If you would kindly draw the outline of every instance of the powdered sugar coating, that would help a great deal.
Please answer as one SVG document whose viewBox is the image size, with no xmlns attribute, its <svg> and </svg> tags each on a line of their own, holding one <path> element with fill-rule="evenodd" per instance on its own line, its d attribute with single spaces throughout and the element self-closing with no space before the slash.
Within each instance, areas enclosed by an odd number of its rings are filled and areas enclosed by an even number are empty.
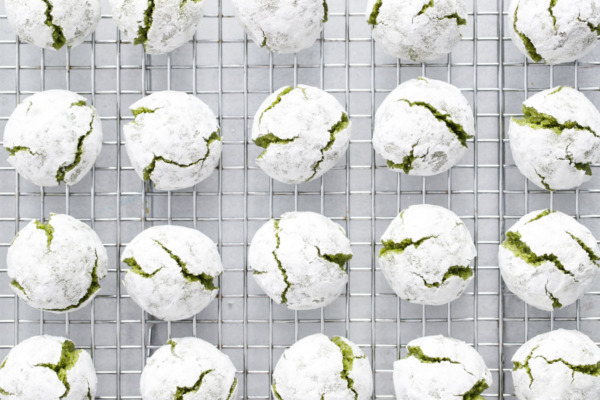
<svg viewBox="0 0 600 400">
<path fill-rule="evenodd" d="M 21 40 L 46 49 L 58 49 L 64 46 L 73 47 L 83 42 L 95 29 L 101 17 L 101 2 L 97 0 L 5 0 L 5 9 L 9 22 Z"/>
<path fill-rule="evenodd" d="M 599 270 L 600 250 L 594 237 L 588 229 L 571 217 L 559 211 L 537 210 L 524 216 L 507 232 L 507 239 L 499 249 L 499 265 L 504 281 L 509 289 L 529 305 L 548 311 L 567 306 L 575 302 L 592 284 Z M 510 244 L 510 232 L 520 234 L 519 239 L 530 249 L 520 251 Z"/>
<path fill-rule="evenodd" d="M 107 275 L 107 254 L 98 235 L 87 225 L 71 216 L 60 214 L 51 214 L 44 227 L 35 220 L 26 225 L 17 235 L 9 248 L 7 255 L 8 275 L 12 281 L 11 288 L 24 302 L 37 309 L 59 313 L 76 310 L 86 306 L 96 295 L 100 289 L 99 282 Z"/>
<path fill-rule="evenodd" d="M 403 211 L 394 219 L 381 238 L 384 247 L 380 253 L 378 261 L 386 279 L 398 296 L 406 300 L 419 304 L 438 305 L 445 304 L 460 297 L 471 281 L 473 274 L 469 265 L 477 253 L 471 236 L 465 225 L 453 212 L 442 207 L 424 204 L 412 206 Z"/>
<path fill-rule="evenodd" d="M 558 400 L 566 399 L 573 400 L 592 400 L 600 398 L 600 375 L 573 370 L 568 364 L 577 367 L 587 366 L 596 371 L 600 368 L 600 350 L 590 338 L 581 332 L 570 330 L 559 329 L 533 337 L 519 348 L 512 358 L 515 368 L 512 373 L 517 398 L 521 400 L 535 400 L 539 399 Z M 529 373 L 525 366 L 529 366 Z"/>
<path fill-rule="evenodd" d="M 575 61 L 590 52 L 597 43 L 600 23 L 600 0 L 557 1 L 545 0 L 512 0 L 508 11 L 509 21 L 509 33 L 513 42 L 520 52 L 536 62 L 544 62 L 551 65 Z"/>
<path fill-rule="evenodd" d="M 0 369 L 0 388 L 3 392 L 0 396 L 3 400 L 29 400 L 33 399 L 56 400 L 86 400 L 95 398 L 97 387 L 97 377 L 93 362 L 88 352 L 81 350 L 75 350 L 77 354 L 75 363 L 66 368 L 65 378 L 68 386 L 63 383 L 57 372 L 49 367 L 59 364 L 64 342 L 68 340 L 67 338 L 44 335 L 32 337 L 21 342 L 12 349 L 5 358 Z"/>
<path fill-rule="evenodd" d="M 483 382 L 489 387 L 492 383 L 492 376 L 483 359 L 472 347 L 459 340 L 438 335 L 419 338 L 408 343 L 408 348 L 419 348 L 425 357 L 443 359 L 438 361 L 424 361 L 410 354 L 406 357 L 394 362 L 393 378 L 396 396 L 398 400 L 461 400 L 465 399 L 464 394 Z M 473 399 L 480 397 L 468 397 Z"/>
<path fill-rule="evenodd" d="M 311 46 L 320 36 L 324 23 L 328 18 L 328 12 L 325 0 L 281 0 L 277 1 L 267 0 L 233 0 L 234 12 L 238 22 L 243 26 L 249 36 L 258 46 L 266 48 L 270 51 L 281 54 L 298 52 Z"/>
<path fill-rule="evenodd" d="M 302 338 L 285 351 L 277 363 L 273 373 L 273 392 L 276 398 L 288 400 L 366 400 L 371 398 L 373 387 L 372 374 L 369 362 L 362 350 L 355 344 L 346 338 L 340 337 L 335 337 L 351 350 L 353 359 L 351 364 L 351 369 L 344 368 L 344 355 L 340 346 L 328 337 L 320 333 Z M 345 374 L 349 379 L 345 379 Z"/>
<path fill-rule="evenodd" d="M 270 220 L 261 227 L 253 237 L 249 252 L 249 265 L 254 271 L 253 276 L 258 284 L 272 300 L 279 304 L 284 303 L 292 310 L 303 310 L 324 307 L 332 302 L 343 292 L 348 278 L 344 264 L 339 259 L 331 260 L 335 255 L 347 260 L 352 256 L 350 242 L 341 227 L 323 215 L 310 212 L 290 212 L 282 215 L 279 220 Z"/>
<path fill-rule="evenodd" d="M 590 180 L 592 176 L 591 164 L 600 162 L 600 111 L 580 92 L 570 87 L 556 87 L 533 95 L 523 103 L 524 110 L 530 108 L 546 115 L 542 123 L 528 123 L 527 118 L 511 120 L 509 132 L 511 151 L 516 164 L 522 174 L 539 187 L 551 190 L 563 190 L 577 187 Z M 549 126 L 549 118 L 556 120 Z"/>
<path fill-rule="evenodd" d="M 233 400 L 237 398 L 238 387 L 235 375 L 236 370 L 229 357 L 218 350 L 215 346 L 198 338 L 188 337 L 171 339 L 168 343 L 158 349 L 149 359 L 142 373 L 140 384 L 142 399 L 147 400 L 171 400 L 177 398 L 182 398 L 186 400 Z M 177 394 L 184 397 L 176 397 Z"/>
<path fill-rule="evenodd" d="M 315 180 L 333 167 L 342 159 L 349 145 L 351 132 L 351 123 L 345 110 L 335 97 L 320 89 L 299 84 L 296 88 L 288 87 L 281 88 L 272 94 L 261 104 L 254 118 L 252 134 L 252 140 L 265 149 L 256 159 L 257 165 L 272 178 L 288 184 L 298 184 Z"/>
<path fill-rule="evenodd" d="M 4 132 L 4 147 L 9 153 L 8 162 L 26 179 L 39 186 L 57 186 L 63 182 L 67 185 L 73 185 L 80 181 L 92 167 L 101 151 L 102 143 L 102 132 L 100 118 L 93 106 L 88 105 L 85 98 L 73 92 L 62 90 L 48 90 L 30 96 L 17 106 L 9 119 Z"/>
<path fill-rule="evenodd" d="M 390 169 L 404 172 L 410 175 L 429 176 L 444 172 L 459 162 L 468 149 L 466 139 L 475 135 L 473 112 L 467 100 L 455 86 L 441 81 L 424 78 L 419 78 L 404 82 L 388 95 L 376 112 L 373 142 L 374 150 L 387 161 Z M 436 117 L 436 111 L 441 115 Z"/>
<path fill-rule="evenodd" d="M 165 225 L 150 228 L 137 235 L 124 250 L 121 261 L 132 267 L 126 273 L 123 283 L 134 301 L 147 312 L 163 320 L 172 321 L 188 318 L 200 312 L 216 297 L 218 290 L 212 281 L 224 271 L 216 245 L 207 236 L 196 230 L 178 226 Z"/>
<path fill-rule="evenodd" d="M 368 23 L 372 26 L 372 35 L 376 42 L 382 46 L 385 52 L 395 57 L 420 62 L 431 61 L 449 53 L 461 39 L 460 26 L 467 24 L 467 9 L 465 0 L 405 0 L 401 1 L 385 0 L 369 0 L 367 4 L 366 18 Z"/>
<path fill-rule="evenodd" d="M 164 54 L 174 50 L 190 40 L 193 36 L 203 15 L 205 0 L 163 0 L 159 1 L 137 0 L 110 0 L 113 18 L 123 34 L 136 44 L 142 44 L 147 54 Z"/>
<path fill-rule="evenodd" d="M 175 91 L 163 91 L 151 94 L 134 103 L 130 108 L 135 115 L 135 119 L 124 127 L 127 153 L 136 172 L 144 180 L 151 179 L 157 190 L 175 190 L 193 186 L 205 179 L 213 172 L 219 161 L 222 149 L 220 130 L 215 115 L 207 105 L 195 96 Z"/>
</svg>

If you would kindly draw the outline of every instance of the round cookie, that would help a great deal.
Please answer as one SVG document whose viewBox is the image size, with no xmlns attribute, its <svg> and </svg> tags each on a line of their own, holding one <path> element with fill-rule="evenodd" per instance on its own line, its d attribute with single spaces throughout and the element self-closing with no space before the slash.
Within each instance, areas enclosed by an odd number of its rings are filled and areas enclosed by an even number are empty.
<svg viewBox="0 0 600 400">
<path fill-rule="evenodd" d="M 345 338 L 338 336 L 331 338 L 319 333 L 300 339 L 284 352 L 274 369 L 272 390 L 276 399 L 283 400 L 364 400 L 371 399 L 373 387 L 372 371 L 367 357 L 357 345 Z"/>
<path fill-rule="evenodd" d="M 5 9 L 9 22 L 21 40 L 42 48 L 58 50 L 64 46 L 73 47 L 78 45 L 95 30 L 101 16 L 101 0 L 5 0 Z"/>
<path fill-rule="evenodd" d="M 100 289 L 100 281 L 107 275 L 107 253 L 98 235 L 86 224 L 70 216 L 61 214 L 51 214 L 46 223 L 34 220 L 29 223 L 17 234 L 8 250 L 7 257 L 7 270 L 13 291 L 24 301 L 32 307 L 45 311 L 60 313 L 77 310 L 89 304 Z"/>
<path fill-rule="evenodd" d="M 34 399 L 55 400 L 87 400 L 95 398 L 97 389 L 97 377 L 93 362 L 89 354 L 83 350 L 77 350 L 72 341 L 62 337 L 44 335 L 29 338 L 16 345 L 8 354 L 0 366 L 0 397 L 4 400 L 30 400 Z"/>
<path fill-rule="evenodd" d="M 536 400 L 540 399 L 559 400 L 563 399 L 576 400 L 594 400 L 600 398 L 600 350 L 589 337 L 579 331 L 559 329 L 539 335 L 528 341 L 517 350 L 512 359 L 514 366 L 512 373 L 516 396 L 520 400 Z"/>
<path fill-rule="evenodd" d="M 509 21 L 509 33 L 512 40 L 520 52 L 536 63 L 543 62 L 551 65 L 575 61 L 590 52 L 596 44 L 600 30 L 600 0 L 559 1 L 555 0 L 512 0 L 508 11 Z"/>
<path fill-rule="evenodd" d="M 504 281 L 510 290 L 529 305 L 548 311 L 570 305 L 583 295 L 593 283 L 598 271 L 600 254 L 596 239 L 589 230 L 574 219 L 559 211 L 539 210 L 523 216 L 506 234 L 506 239 L 499 248 L 499 266 Z"/>
<path fill-rule="evenodd" d="M 215 170 L 221 155 L 222 145 L 219 126 L 215 115 L 207 105 L 195 96 L 175 91 L 164 91 L 154 93 L 139 100 L 130 107 L 135 119 L 124 127 L 127 153 L 138 176 L 145 181 L 151 180 L 157 190 L 174 190 L 191 187 L 205 179 Z"/>
<path fill-rule="evenodd" d="M 218 289 L 212 281 L 224 271 L 216 245 L 206 235 L 194 229 L 178 226 L 164 225 L 148 228 L 134 238 L 124 251 L 120 260 L 130 267 L 126 274 L 123 282 L 132 299 L 143 309 L 158 318 L 169 321 L 179 320 L 191 317 L 203 310 L 217 295 Z"/>
<path fill-rule="evenodd" d="M 397 400 L 457 400 L 482 399 L 481 393 L 492 385 L 492 376 L 483 359 L 472 347 L 459 340 L 438 335 L 419 338 L 409 342 L 407 346 L 408 356 L 394 362 L 393 379 Z"/>
<path fill-rule="evenodd" d="M 80 181 L 92 167 L 101 151 L 102 143 L 102 132 L 100 118 L 93 106 L 88 106 L 85 98 L 73 92 L 62 90 L 49 90 L 34 94 L 18 105 L 9 118 L 4 133 L 4 146 L 9 154 L 8 161 L 22 177 L 39 186 L 57 186 L 62 183 L 73 185 Z"/>
<path fill-rule="evenodd" d="M 390 169 L 418 176 L 430 176 L 446 171 L 459 162 L 468 149 L 467 140 L 475 136 L 473 112 L 467 100 L 456 87 L 445 82 L 424 78 L 419 78 L 404 82 L 388 95 L 376 112 L 373 140 L 374 150 L 386 160 Z"/>
<path fill-rule="evenodd" d="M 453 212 L 442 207 L 424 204 L 411 206 L 403 211 L 394 219 L 381 238 L 383 246 L 379 255 L 378 261 L 386 279 L 396 294 L 401 298 L 417 304 L 438 305 L 446 304 L 460 297 L 466 289 L 473 277 L 473 271 L 469 265 L 477 253 L 471 236 L 465 225 Z"/>
<path fill-rule="evenodd" d="M 372 26 L 372 35 L 375 41 L 383 47 L 385 52 L 397 58 L 408 59 L 419 62 L 431 61 L 450 53 L 461 38 L 460 27 L 467 24 L 466 0 L 405 0 L 401 1 L 385 0 L 368 0 L 366 13 L 367 23 Z"/>
<path fill-rule="evenodd" d="M 267 98 L 259 108 L 254 118 L 252 134 L 253 143 L 265 149 L 256 159 L 257 165 L 268 175 L 274 179 L 289 184 L 298 184 L 315 180 L 336 165 L 343 157 L 349 145 L 351 132 L 351 123 L 345 110 L 335 97 L 320 89 L 299 84 L 296 88 L 288 87 L 281 88 Z"/>
<path fill-rule="evenodd" d="M 174 50 L 190 40 L 193 36 L 203 15 L 204 0 L 163 0 L 159 1 L 137 0 L 110 0 L 112 11 L 112 17 L 122 33 L 136 45 L 142 44 L 147 54 L 164 54 Z"/>
<path fill-rule="evenodd" d="M 198 400 L 233 400 L 237 398 L 238 383 L 235 377 L 236 370 L 228 356 L 224 354 L 211 344 L 203 340 L 192 337 L 172 339 L 166 344 L 158 349 L 149 359 L 141 374 L 140 389 L 143 400 L 170 400 L 175 399 Z"/>
<path fill-rule="evenodd" d="M 273 219 L 264 224 L 253 237 L 248 256 L 249 266 L 254 269 L 253 276 L 258 284 L 272 300 L 279 304 L 283 303 L 293 310 L 304 310 L 325 307 L 336 299 L 345 288 L 348 277 L 344 266 L 352 257 L 350 242 L 341 227 L 323 215 L 311 212 L 290 212 L 282 215 L 280 219 Z"/>
<path fill-rule="evenodd" d="M 327 2 L 322 0 L 233 0 L 234 13 L 237 19 L 249 36 L 258 46 L 266 48 L 270 51 L 281 54 L 290 53 L 295 53 L 312 46 L 315 41 L 319 38 L 324 24 L 328 19 L 328 11 Z"/>
<path fill-rule="evenodd" d="M 572 88 L 560 86 L 537 93 L 523 103 L 524 118 L 519 119 L 511 118 L 509 133 L 512 155 L 519 171 L 537 186 L 549 190 L 561 190 L 575 188 L 590 180 L 592 175 L 591 164 L 600 162 L 600 112 L 582 93 Z"/>
</svg>

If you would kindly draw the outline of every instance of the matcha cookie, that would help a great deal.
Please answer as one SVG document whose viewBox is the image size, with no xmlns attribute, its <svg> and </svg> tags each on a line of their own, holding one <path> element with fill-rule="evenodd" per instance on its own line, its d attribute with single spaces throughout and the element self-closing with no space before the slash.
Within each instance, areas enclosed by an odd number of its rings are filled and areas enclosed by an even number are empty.
<svg viewBox="0 0 600 400">
<path fill-rule="evenodd" d="M 386 279 L 396 294 L 401 298 L 417 304 L 438 305 L 446 304 L 460 297 L 466 289 L 473 277 L 473 271 L 469 265 L 476 255 L 476 250 L 471 236 L 466 226 L 453 212 L 442 207 L 424 204 L 411 206 L 403 211 L 394 219 L 381 238 L 383 246 L 379 255 L 378 261 Z"/>
<path fill-rule="evenodd" d="M 249 266 L 254 269 L 253 276 L 258 284 L 272 300 L 279 304 L 286 304 L 291 310 L 304 310 L 324 307 L 331 303 L 343 292 L 348 278 L 345 265 L 352 257 L 350 242 L 341 227 L 323 215 L 311 212 L 290 212 L 282 215 L 280 219 L 273 219 L 264 224 L 254 235 L 249 251 Z"/>
<path fill-rule="evenodd" d="M 373 388 L 373 383 L 371 367 L 367 357 L 357 345 L 345 338 L 338 336 L 331 338 L 319 333 L 304 338 L 298 341 L 284 352 L 274 369 L 272 390 L 276 399 L 281 400 L 364 400 L 371 399 Z"/>
<path fill-rule="evenodd" d="M 285 87 L 278 90 L 266 99 L 259 108 L 254 118 L 252 134 L 252 140 L 258 146 L 265 149 L 256 159 L 256 163 L 267 175 L 279 181 L 290 184 L 298 184 L 315 180 L 333 167 L 343 158 L 350 142 L 351 126 L 348 115 L 336 98 L 324 91 L 310 86 L 300 85 L 295 88 Z"/>
<path fill-rule="evenodd" d="M 140 384 L 140 389 L 143 400 L 171 400 L 175 399 L 196 400 L 235 400 L 237 396 L 238 383 L 235 377 L 236 370 L 228 356 L 224 354 L 211 344 L 203 340 L 193 337 L 170 339 L 167 344 L 159 348 L 149 359 L 142 373 Z"/>
<path fill-rule="evenodd" d="M 73 47 L 78 45 L 94 31 L 101 17 L 101 0 L 5 0 L 5 10 L 9 22 L 21 40 L 42 48 L 58 50 L 64 46 Z"/>
<path fill-rule="evenodd" d="M 217 295 L 218 289 L 213 282 L 223 271 L 221 259 L 216 246 L 206 235 L 194 229 L 177 226 L 164 225 L 150 228 L 137 235 L 124 250 L 121 261 L 130 267 L 126 274 L 123 282 L 130 296 L 141 308 L 158 318 L 169 321 L 179 320 L 191 317 L 203 310 Z"/>
<path fill-rule="evenodd" d="M 508 11 L 509 21 L 509 33 L 512 40 L 521 53 L 537 63 L 543 62 L 551 65 L 572 62 L 584 56 L 592 50 L 596 44 L 600 30 L 600 0 L 594 0 L 559 0 L 512 0 Z"/>
<path fill-rule="evenodd" d="M 259 46 L 276 53 L 294 53 L 310 47 L 320 36 L 324 24 L 328 19 L 328 8 L 326 0 L 233 0 L 234 14 L 251 39 Z"/>
<path fill-rule="evenodd" d="M 372 35 L 375 41 L 382 46 L 385 52 L 397 58 L 408 59 L 419 62 L 431 61 L 450 53 L 461 38 L 460 27 L 467 24 L 466 0 L 405 0 L 401 1 L 387 0 L 368 0 L 366 13 L 367 23 L 372 26 Z"/>
<path fill-rule="evenodd" d="M 67 338 L 44 335 L 32 337 L 21 342 L 10 351 L 0 366 L 0 398 L 4 400 L 31 400 L 35 399 L 52 400 L 87 400 L 95 398 L 97 387 L 97 376 L 91 357 L 86 351 L 76 349 L 74 343 Z"/>
<path fill-rule="evenodd" d="M 4 146 L 9 155 L 8 161 L 22 177 L 39 186 L 57 186 L 62 183 L 73 185 L 80 181 L 92 167 L 101 151 L 102 143 L 102 132 L 100 118 L 93 107 L 87 103 L 85 98 L 73 92 L 62 90 L 48 90 L 30 96 L 17 106 L 8 120 L 4 133 Z"/>
<path fill-rule="evenodd" d="M 429 176 L 444 172 L 459 162 L 468 149 L 467 140 L 473 138 L 475 134 L 473 112 L 467 100 L 456 87 L 445 82 L 423 78 L 417 78 L 403 83 L 388 95 L 376 112 L 373 140 L 374 150 L 387 161 L 387 165 L 391 170 L 400 171 L 410 175 Z"/>
<path fill-rule="evenodd" d="M 16 236 L 8 250 L 7 257 L 8 276 L 11 280 L 11 288 L 20 298 L 32 307 L 45 311 L 59 313 L 77 310 L 89 304 L 100 289 L 100 281 L 107 275 L 107 253 L 98 235 L 87 225 L 71 216 L 60 214 L 51 214 L 46 223 L 35 220 L 26 225 Z"/>
<path fill-rule="evenodd" d="M 459 340 L 438 335 L 419 338 L 408 343 L 407 347 L 408 355 L 394 363 L 393 379 L 397 400 L 473 400 L 484 399 L 480 394 L 492 385 L 492 376 L 483 359 L 472 347 Z"/>
<path fill-rule="evenodd" d="M 575 188 L 590 180 L 592 176 L 591 164 L 600 162 L 600 113 L 592 103 L 579 91 L 563 86 L 543 91 L 532 96 L 523 103 L 524 117 L 520 119 L 512 118 L 509 129 L 510 145 L 515 163 L 522 174 L 539 187 L 549 190 L 561 190 Z"/>
<path fill-rule="evenodd" d="M 135 119 L 124 127 L 124 131 L 127 153 L 136 172 L 145 181 L 151 180 L 157 190 L 174 190 L 191 187 L 205 179 L 215 170 L 220 158 L 222 147 L 220 131 L 216 117 L 209 107 L 197 97 L 182 92 L 170 91 L 163 91 L 154 93 L 139 100 L 130 107 Z"/>
<path fill-rule="evenodd" d="M 539 335 L 528 341 L 517 350 L 512 359 L 514 366 L 512 374 L 516 395 L 519 400 L 536 400 L 540 399 L 559 400 L 595 400 L 600 398 L 600 350 L 589 337 L 579 331 L 560 329 Z"/>
<path fill-rule="evenodd" d="M 600 252 L 596 240 L 590 231 L 574 219 L 559 211 L 539 210 L 530 213 L 521 218 L 506 234 L 506 239 L 499 248 L 499 267 L 505 283 L 510 290 L 529 305 L 548 311 L 570 305 L 583 295 L 591 286 L 599 270 Z"/>
<path fill-rule="evenodd" d="M 142 44 L 147 54 L 164 54 L 174 50 L 190 40 L 193 36 L 203 15 L 203 7 L 207 0 L 110 0 L 112 11 L 112 17 L 122 33 L 136 45 Z"/>
</svg>

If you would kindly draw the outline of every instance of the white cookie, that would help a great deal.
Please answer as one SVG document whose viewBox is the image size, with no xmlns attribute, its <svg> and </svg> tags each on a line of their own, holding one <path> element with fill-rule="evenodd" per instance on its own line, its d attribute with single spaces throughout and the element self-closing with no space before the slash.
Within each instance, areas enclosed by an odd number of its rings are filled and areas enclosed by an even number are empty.
<svg viewBox="0 0 600 400">
<path fill-rule="evenodd" d="M 320 89 L 304 85 L 299 85 L 295 88 L 285 86 L 269 96 L 260 106 L 254 118 L 252 133 L 252 141 L 265 150 L 256 158 L 256 163 L 267 175 L 279 181 L 290 184 L 298 184 L 315 180 L 336 165 L 343 157 L 349 145 L 351 132 L 351 123 L 345 110 L 335 97 Z"/>
<path fill-rule="evenodd" d="M 100 288 L 100 281 L 107 275 L 107 253 L 98 235 L 86 224 L 70 216 L 61 214 L 51 214 L 46 224 L 35 220 L 26 225 L 15 237 L 7 253 L 7 271 L 11 281 L 11 288 L 20 298 L 32 307 L 42 310 L 59 313 L 77 310 L 87 305 L 96 295 Z"/>
<path fill-rule="evenodd" d="M 323 334 L 318 333 L 304 338 L 298 341 L 284 352 L 274 369 L 272 390 L 276 399 L 281 400 L 364 400 L 371 399 L 373 388 L 373 382 L 370 364 L 366 356 L 358 346 L 344 337 L 336 336 L 331 339 Z"/>
<path fill-rule="evenodd" d="M 58 50 L 64 46 L 73 47 L 83 42 L 95 29 L 101 17 L 101 0 L 5 0 L 5 6 L 6 14 L 11 25 L 21 40 L 43 48 Z"/>
<path fill-rule="evenodd" d="M 397 58 L 408 59 L 419 62 L 431 61 L 450 53 L 461 38 L 460 27 L 467 24 L 466 0 L 368 0 L 366 13 L 367 23 L 372 26 L 372 35 L 375 41 L 383 47 L 385 52 Z"/>
<path fill-rule="evenodd" d="M 467 100 L 456 87 L 445 82 L 423 78 L 419 78 L 404 82 L 388 95 L 376 112 L 373 139 L 373 145 L 376 152 L 386 160 L 389 168 L 396 171 L 401 171 L 409 175 L 426 176 L 436 175 L 449 169 L 458 163 L 468 149 L 467 140 L 473 138 L 475 134 L 473 112 Z"/>
<path fill-rule="evenodd" d="M 472 347 L 459 340 L 438 335 L 419 338 L 407 343 L 408 355 L 404 358 L 394 362 L 393 379 L 397 400 L 451 400 L 482 399 L 481 393 L 492 385 L 492 376 L 483 359 Z"/>
<path fill-rule="evenodd" d="M 597 274 L 600 260 L 600 250 L 597 245 L 597 241 L 589 230 L 574 219 L 559 211 L 539 210 L 523 216 L 506 234 L 506 239 L 499 249 L 499 265 L 502 276 L 508 288 L 521 299 L 530 305 L 547 311 L 568 306 L 576 301 L 590 288 Z"/>
<path fill-rule="evenodd" d="M 9 118 L 4 133 L 4 147 L 9 152 L 8 162 L 26 179 L 39 186 L 57 186 L 62 183 L 73 185 L 80 181 L 92 167 L 101 151 L 102 143 L 102 132 L 100 118 L 93 107 L 88 105 L 85 98 L 73 92 L 62 90 L 49 90 L 34 94 L 18 105 Z"/>
<path fill-rule="evenodd" d="M 596 44 L 600 30 L 600 0 L 512 0 L 508 11 L 509 21 L 509 33 L 512 40 L 520 52 L 536 63 L 543 62 L 551 65 L 575 61 L 590 52 Z"/>
<path fill-rule="evenodd" d="M 228 356 L 224 354 L 211 344 L 203 340 L 193 337 L 170 339 L 167 344 L 159 348 L 149 359 L 147 364 L 143 370 L 140 383 L 140 389 L 143 400 L 171 400 L 175 399 L 196 400 L 233 400 L 237 399 L 238 382 L 235 376 L 236 370 Z"/>
<path fill-rule="evenodd" d="M 87 400 L 96 398 L 97 378 L 93 362 L 89 354 L 83 350 L 77 350 L 72 341 L 62 337 L 44 335 L 28 338 L 17 345 L 8 353 L 0 367 L 0 399 L 5 400 L 31 400 L 35 399 L 52 400 Z"/>
<path fill-rule="evenodd" d="M 539 335 L 528 341 L 517 350 L 512 359 L 514 366 L 512 374 L 516 395 L 519 400 L 595 400 L 600 398 L 600 350 L 589 337 L 579 331 L 559 329 Z"/>
<path fill-rule="evenodd" d="M 254 270 L 253 275 L 259 286 L 278 304 L 286 304 L 291 310 L 304 310 L 325 307 L 336 299 L 344 290 L 348 278 L 344 264 L 352 258 L 350 242 L 341 227 L 323 215 L 311 212 L 290 212 L 282 215 L 279 220 L 273 219 L 264 224 L 253 237 L 248 256 L 249 266 Z"/>
<path fill-rule="evenodd" d="M 424 204 L 411 206 L 399 214 L 385 231 L 381 239 L 383 246 L 377 259 L 387 281 L 398 296 L 416 304 L 440 305 L 448 303 L 460 297 L 472 280 L 473 272 L 469 265 L 476 255 L 476 249 L 469 231 L 461 220 L 453 212 L 442 207 Z"/>
<path fill-rule="evenodd" d="M 560 86 L 537 93 L 523 103 L 524 117 L 520 119 L 512 118 L 509 129 L 510 145 L 514 160 L 521 173 L 539 187 L 549 190 L 561 190 L 575 188 L 590 180 L 592 175 L 591 164 L 600 162 L 600 113 L 596 108 L 583 94 L 572 88 Z"/>
<path fill-rule="evenodd" d="M 311 46 L 320 36 L 324 24 L 328 19 L 328 11 L 327 2 L 323 0 L 233 0 L 234 13 L 237 19 L 249 36 L 258 46 L 266 48 L 270 51 L 281 54 L 298 52 Z"/>
<path fill-rule="evenodd" d="M 143 309 L 158 318 L 169 321 L 179 320 L 191 317 L 204 309 L 217 295 L 218 289 L 212 281 L 224 271 L 216 245 L 206 235 L 194 229 L 178 226 L 164 225 L 150 228 L 137 235 L 124 250 L 121 261 L 130 267 L 125 276 L 123 283 L 134 301 Z"/>
<path fill-rule="evenodd" d="M 164 91 L 154 93 L 139 100 L 129 107 L 136 118 L 124 127 L 127 153 L 136 172 L 145 181 L 151 180 L 157 190 L 174 190 L 191 187 L 205 179 L 215 170 L 221 155 L 222 145 L 219 126 L 214 114 L 208 106 L 195 96 L 178 91 Z"/>
<path fill-rule="evenodd" d="M 142 44 L 147 54 L 164 54 L 174 50 L 190 40 L 193 36 L 203 15 L 203 7 L 207 0 L 110 0 L 113 19 L 123 34 L 135 44 Z"/>
</svg>

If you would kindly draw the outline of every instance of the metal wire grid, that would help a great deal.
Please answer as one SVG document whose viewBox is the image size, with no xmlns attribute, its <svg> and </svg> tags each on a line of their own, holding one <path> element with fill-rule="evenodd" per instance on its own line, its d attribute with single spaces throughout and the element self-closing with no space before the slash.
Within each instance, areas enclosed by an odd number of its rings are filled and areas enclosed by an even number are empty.
<svg viewBox="0 0 600 400">
<path fill-rule="evenodd" d="M 529 65 L 514 48 L 506 34 L 508 0 L 473 0 L 463 39 L 451 56 L 439 63 L 405 64 L 387 56 L 372 42 L 363 16 L 365 0 L 329 0 L 330 17 L 320 41 L 308 50 L 292 56 L 269 55 L 249 41 L 233 19 L 230 1 L 208 1 L 207 14 L 192 42 L 167 56 L 147 56 L 122 38 L 111 19 L 108 3 L 103 4 L 104 15 L 96 33 L 78 48 L 57 52 L 43 51 L 18 41 L 0 9 L 0 123 L 2 128 L 16 104 L 33 92 L 53 88 L 71 89 L 91 99 L 102 117 L 105 142 L 98 164 L 82 182 L 71 188 L 40 188 L 23 181 L 0 156 L 0 250 L 2 258 L 15 233 L 33 218 L 46 218 L 50 212 L 66 212 L 92 225 L 109 251 L 109 272 L 100 295 L 87 308 L 64 316 L 38 312 L 21 303 L 10 290 L 4 264 L 0 270 L 0 351 L 3 357 L 13 345 L 30 336 L 42 333 L 68 336 L 93 355 L 99 378 L 98 399 L 139 399 L 139 377 L 147 356 L 170 337 L 196 335 L 212 342 L 230 356 L 238 369 L 239 398 L 270 399 L 271 371 L 283 350 L 301 337 L 317 332 L 347 336 L 362 347 L 373 364 L 376 399 L 394 398 L 391 375 L 393 361 L 403 354 L 406 343 L 417 336 L 441 333 L 465 340 L 476 347 L 493 371 L 494 385 L 485 393 L 485 398 L 514 398 L 510 372 L 510 358 L 517 347 L 533 335 L 558 327 L 579 328 L 599 342 L 598 286 L 575 305 L 551 314 L 529 308 L 502 287 L 495 253 L 506 228 L 528 211 L 550 206 L 575 216 L 595 232 L 600 232 L 596 180 L 578 190 L 551 194 L 528 185 L 513 165 L 504 134 L 510 117 L 519 114 L 521 101 L 534 92 L 563 83 L 579 88 L 598 105 L 598 68 L 598 51 L 576 64 L 556 67 Z M 256 286 L 246 270 L 247 247 L 255 231 L 268 219 L 290 210 L 320 211 L 346 228 L 354 250 L 347 293 L 326 309 L 295 313 L 272 303 Z M 446 80 L 460 87 L 473 105 L 479 132 L 462 163 L 443 175 L 425 179 L 391 173 L 370 148 L 372 117 L 381 100 L 400 82 L 419 75 Z M 156 192 L 139 181 L 123 151 L 121 127 L 131 119 L 127 106 L 143 95 L 163 89 L 183 90 L 197 95 L 217 112 L 224 136 L 223 156 L 217 172 L 192 190 Z M 376 266 L 379 236 L 401 208 L 424 202 L 443 205 L 457 212 L 469 227 L 477 244 L 476 278 L 464 296 L 446 307 L 422 307 L 397 300 Z M 346 160 L 319 181 L 294 187 L 271 181 L 252 162 L 259 151 L 247 139 L 252 117 L 263 98 L 280 86 L 300 83 L 323 87 L 345 103 L 354 125 L 353 138 Z M 193 320 L 170 323 L 158 321 L 140 311 L 121 285 L 120 252 L 133 236 L 151 225 L 170 223 L 198 228 L 219 243 L 226 271 L 219 280 L 220 296 Z"/>
</svg>

